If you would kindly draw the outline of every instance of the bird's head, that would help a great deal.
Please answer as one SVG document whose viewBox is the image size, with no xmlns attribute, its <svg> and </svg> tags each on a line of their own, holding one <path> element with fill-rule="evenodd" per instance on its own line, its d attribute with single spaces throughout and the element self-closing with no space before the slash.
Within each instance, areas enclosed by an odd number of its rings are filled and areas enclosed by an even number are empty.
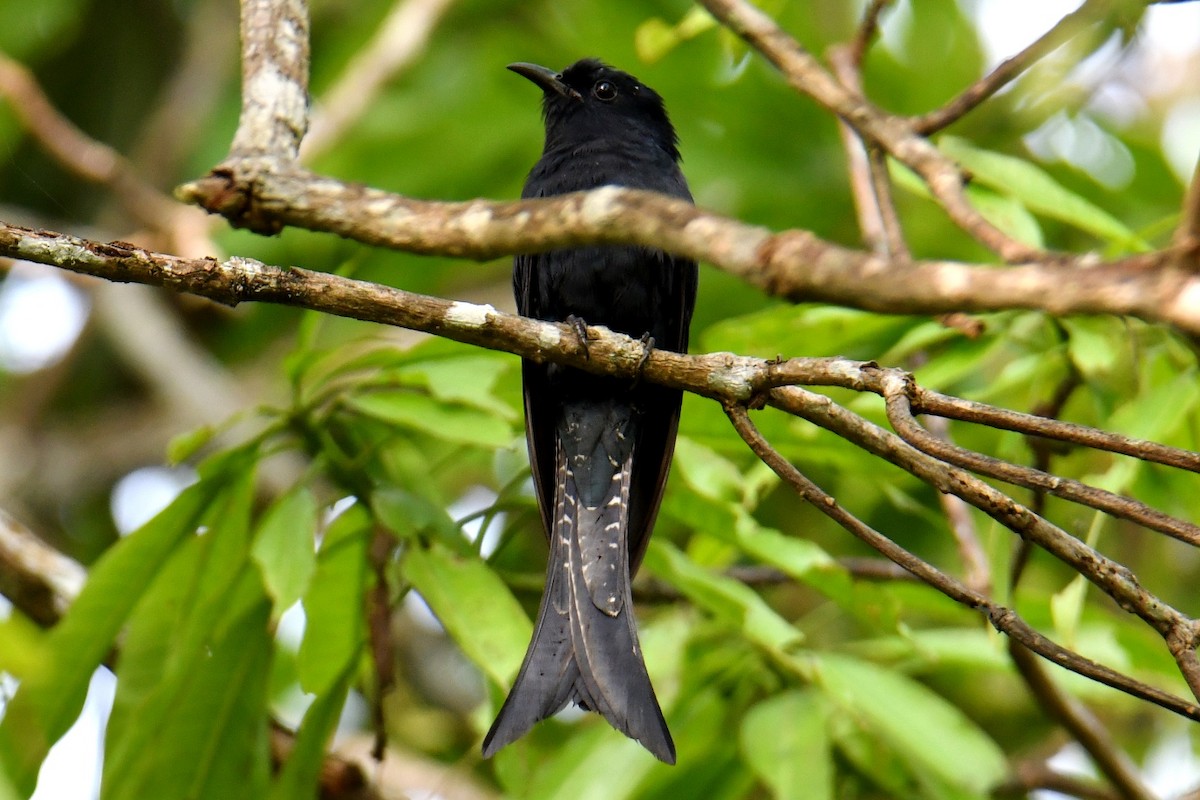
<svg viewBox="0 0 1200 800">
<path fill-rule="evenodd" d="M 678 140 L 660 95 L 634 77 L 591 57 L 579 61 L 560 72 L 530 63 L 508 64 L 509 69 L 527 78 L 543 90 L 543 109 L 548 149 L 558 142 L 579 143 L 602 138 L 625 140 L 634 143 L 647 140 L 660 147 L 678 161 Z"/>
</svg>

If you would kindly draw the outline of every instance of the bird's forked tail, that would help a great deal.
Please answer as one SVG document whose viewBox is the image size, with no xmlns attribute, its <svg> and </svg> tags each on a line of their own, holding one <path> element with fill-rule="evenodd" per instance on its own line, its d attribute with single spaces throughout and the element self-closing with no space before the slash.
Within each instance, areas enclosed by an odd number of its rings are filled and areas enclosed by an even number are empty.
<svg viewBox="0 0 1200 800">
<path fill-rule="evenodd" d="M 574 476 L 560 447 L 556 472 L 555 507 L 546 580 L 533 637 L 513 687 L 483 742 L 483 756 L 488 757 L 526 733 L 535 723 L 560 711 L 569 700 L 603 715 L 610 724 L 670 765 L 675 763 L 675 748 L 644 665 L 637 635 L 630 588 L 628 541 L 628 504 L 632 453 L 628 454 L 599 505 L 589 507 L 580 498 Z"/>
</svg>

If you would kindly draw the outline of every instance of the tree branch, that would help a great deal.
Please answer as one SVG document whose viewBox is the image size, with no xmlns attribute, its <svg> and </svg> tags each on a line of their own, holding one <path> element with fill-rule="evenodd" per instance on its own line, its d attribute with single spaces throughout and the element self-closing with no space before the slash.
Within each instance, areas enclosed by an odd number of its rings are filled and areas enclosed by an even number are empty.
<svg viewBox="0 0 1200 800">
<path fill-rule="evenodd" d="M 1007 235 L 985 219 L 966 199 L 964 177 L 957 165 L 914 131 L 906 119 L 887 114 L 841 85 L 818 61 L 762 11 L 745 0 L 700 0 L 710 13 L 762 54 L 784 75 L 792 87 L 808 96 L 852 126 L 867 143 L 881 148 L 918 174 L 953 221 L 1006 261 L 1015 262 L 1037 259 L 1041 251 Z"/>
<path fill-rule="evenodd" d="M 1091 756 L 1099 769 L 1117 788 L 1121 797 L 1130 800 L 1155 800 L 1155 795 L 1145 786 L 1129 756 L 1115 743 L 1102 723 L 1088 708 L 1056 686 L 1033 653 L 1018 642 L 1010 640 L 1008 650 L 1015 665 L 1041 707 L 1049 716 L 1058 721 Z"/>
<path fill-rule="evenodd" d="M 692 356 L 654 349 L 647 357 L 641 342 L 596 326 L 588 329 L 588 346 L 585 352 L 566 325 L 542 322 L 497 312 L 494 308 L 438 299 L 323 273 L 274 267 L 246 259 L 187 259 L 149 252 L 123 243 L 102 244 L 46 232 L 0 225 L 0 254 L 35 260 L 121 282 L 135 281 L 190 292 L 229 304 L 255 299 L 438 334 L 458 341 L 509 352 L 538 361 L 552 361 L 599 374 L 628 378 L 637 376 L 719 400 L 731 407 L 758 399 L 827 428 L 916 475 L 942 491 L 953 492 L 1075 568 L 1166 637 L 1186 679 L 1194 674 L 1182 646 L 1191 641 L 1192 622 L 1141 587 L 1132 573 L 970 475 L 937 460 L 818 395 L 797 388 L 796 384 L 836 386 L 886 395 L 906 392 L 907 374 L 845 359 L 798 358 L 785 361 L 768 361 L 720 353 Z M 1181 714 L 1200 720 L 1197 706 L 1082 658 L 1037 634 L 1010 611 L 931 567 L 843 512 L 823 493 L 810 492 L 817 505 L 889 558 L 959 602 L 985 611 L 994 625 L 1056 663 Z M 1184 452 L 1123 438 L 1121 445 L 1131 451 Z M 769 465 L 795 479 L 776 453 L 767 450 Z M 1090 438 L 1108 443 L 1097 430 Z"/>
<path fill-rule="evenodd" d="M 1200 547 L 1200 526 L 1172 517 L 1135 500 L 1035 469 L 1019 466 L 957 446 L 926 431 L 915 419 L 906 393 L 896 384 L 889 393 L 885 390 L 887 415 L 892 427 L 909 443 L 940 460 L 1011 484 L 1045 492 L 1107 513 Z"/>
<path fill-rule="evenodd" d="M 710 263 L 771 294 L 796 302 L 824 302 L 888 313 L 933 314 L 1025 308 L 1056 314 L 1099 313 L 1130 315 L 1200 334 L 1200 275 L 1169 266 L 1173 250 L 1101 263 L 1090 257 L 1067 257 L 1008 267 L 973 266 L 955 261 L 898 262 L 841 247 L 799 229 L 776 233 L 698 209 L 683 201 L 633 189 L 610 187 L 544 199 L 513 202 L 434 202 L 417 200 L 316 175 L 293 166 L 245 159 L 219 167 L 209 176 L 180 187 L 179 196 L 259 232 L 275 232 L 282 224 L 328 232 L 369 244 L 411 252 L 485 260 L 506 255 L 588 244 L 642 244 Z"/>
<path fill-rule="evenodd" d="M 1194 720 L 1200 721 L 1200 707 L 1091 661 L 1058 645 L 1034 630 L 1012 610 L 999 605 L 942 572 L 860 521 L 840 506 L 834 498 L 823 491 L 803 475 L 762 437 L 743 407 L 727 403 L 725 409 L 735 428 L 756 455 L 803 498 L 855 536 L 927 584 L 959 603 L 985 613 L 992 625 L 1043 657 L 1065 668 Z M 842 411 L 842 424 L 852 414 Z"/>
<path fill-rule="evenodd" d="M 967 88 L 960 94 L 937 110 L 913 119 L 912 124 L 914 131 L 923 135 L 929 135 L 950 125 L 988 99 L 1039 60 L 1070 39 L 1102 18 L 1112 6 L 1112 0 L 1087 0 L 1078 8 L 1061 19 L 1046 33 L 1019 53 L 1005 60 L 991 72 Z"/>
<path fill-rule="evenodd" d="M 306 0 L 241 0 L 242 76 L 242 104 L 238 127 L 231 146 L 231 157 L 274 156 L 294 161 L 307 128 L 309 43 L 309 14 Z"/>
<path fill-rule="evenodd" d="M 7 598 L 28 617 L 40 625 L 49 627 L 58 621 L 82 588 L 86 579 L 86 572 L 80 564 L 50 547 L 34 534 L 4 511 L 0 509 L 0 594 Z"/>
</svg>

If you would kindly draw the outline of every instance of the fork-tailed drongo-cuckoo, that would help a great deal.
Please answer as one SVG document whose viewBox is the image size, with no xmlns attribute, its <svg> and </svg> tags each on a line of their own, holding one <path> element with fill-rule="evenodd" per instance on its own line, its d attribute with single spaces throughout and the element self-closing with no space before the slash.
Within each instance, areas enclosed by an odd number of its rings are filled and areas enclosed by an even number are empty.
<svg viewBox="0 0 1200 800">
<path fill-rule="evenodd" d="M 648 544 L 669 469 L 680 414 L 681 392 L 647 382 L 601 377 L 570 368 L 526 360 L 522 367 L 527 439 L 536 495 L 550 543 L 546 582 L 532 639 L 518 677 L 482 747 L 486 757 L 524 734 L 536 723 L 572 702 L 597 712 L 664 762 L 675 763 L 674 745 L 643 663 L 629 585 Z M 544 151 L 525 183 L 522 198 L 538 198 L 610 185 L 650 190 L 692 200 L 679 166 L 678 140 L 659 95 L 634 77 L 590 58 L 560 72 L 522 62 L 508 67 L 542 88 L 545 129 Z M 685 353 L 697 282 L 696 263 L 650 248 L 635 246 L 586 246 L 514 258 L 514 286 L 519 313 L 539 320 L 593 323 L 642 339 L 649 345 Z"/>
</svg>

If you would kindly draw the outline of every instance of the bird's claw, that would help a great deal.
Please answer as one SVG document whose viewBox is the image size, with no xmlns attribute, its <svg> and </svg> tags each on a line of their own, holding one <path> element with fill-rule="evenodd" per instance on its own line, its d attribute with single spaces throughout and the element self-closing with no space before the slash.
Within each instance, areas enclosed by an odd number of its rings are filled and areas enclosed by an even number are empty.
<svg viewBox="0 0 1200 800">
<path fill-rule="evenodd" d="M 643 352 L 639 360 L 636 371 L 635 383 L 642 378 L 646 366 L 654 349 L 655 342 L 654 337 L 647 332 L 640 338 L 640 342 L 643 348 Z"/>
<path fill-rule="evenodd" d="M 590 360 L 590 351 L 588 341 L 587 323 L 581 318 L 571 313 L 566 319 L 565 322 L 571 329 L 574 334 L 585 359 Z"/>
</svg>

